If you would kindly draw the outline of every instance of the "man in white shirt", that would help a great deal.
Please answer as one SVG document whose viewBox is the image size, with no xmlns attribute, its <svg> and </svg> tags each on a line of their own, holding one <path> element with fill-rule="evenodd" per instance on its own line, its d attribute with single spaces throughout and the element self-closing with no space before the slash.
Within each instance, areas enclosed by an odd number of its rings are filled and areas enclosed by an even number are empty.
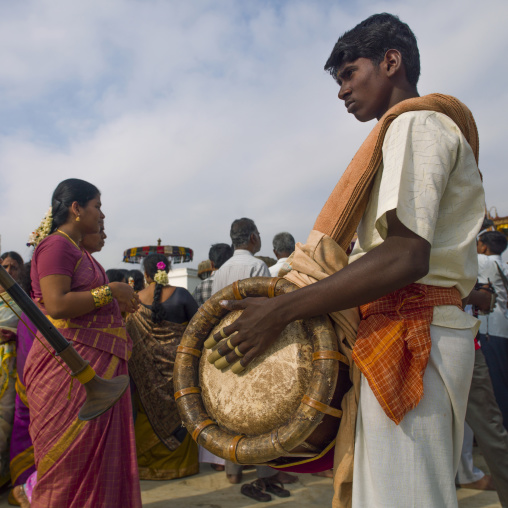
<svg viewBox="0 0 508 508">
<path fill-rule="evenodd" d="M 234 221 L 231 226 L 230 235 L 234 250 L 233 256 L 227 261 L 215 273 L 213 281 L 213 294 L 236 281 L 257 276 L 271 276 L 266 263 L 253 256 L 261 249 L 261 237 L 253 220 L 246 218 L 242 218 Z M 293 483 L 298 478 L 283 472 L 279 472 L 267 466 L 256 466 L 258 481 L 242 486 L 242 493 L 259 501 L 269 500 L 270 495 L 263 491 L 266 487 L 270 488 L 271 482 L 275 480 L 283 483 Z M 242 466 L 226 460 L 226 474 L 231 484 L 240 483 L 242 479 Z"/>
<path fill-rule="evenodd" d="M 260 276 L 271 276 L 267 266 L 263 261 L 253 257 L 261 248 L 261 238 L 255 223 L 250 219 L 246 218 L 242 218 L 234 221 L 231 226 L 230 234 L 234 250 L 233 256 L 215 273 L 213 285 L 213 294 L 236 281 L 248 278 Z"/>
<path fill-rule="evenodd" d="M 507 291 L 501 273 L 508 276 L 508 271 L 501 258 L 501 254 L 507 249 L 507 238 L 499 231 L 489 231 L 482 234 L 479 238 L 477 246 L 478 258 L 478 282 L 486 284 L 491 283 L 497 295 L 497 300 L 492 314 L 478 316 L 481 322 L 478 338 L 489 369 L 496 399 L 503 416 L 504 427 L 508 429 L 508 324 Z"/>
<path fill-rule="evenodd" d="M 456 300 L 467 296 L 474 287 L 477 272 L 475 240 L 484 216 L 484 195 L 477 165 L 477 137 L 470 113 L 458 100 L 437 95 L 418 98 L 417 84 L 420 68 L 416 39 L 409 27 L 394 16 L 384 13 L 372 16 L 339 38 L 326 65 L 340 87 L 338 95 L 349 112 L 363 123 L 376 118 L 381 126 L 367 140 L 351 163 L 352 171 L 347 176 L 355 177 L 357 167 L 362 166 L 362 175 L 368 174 L 371 162 L 377 170 L 358 231 L 358 240 L 348 265 L 329 276 L 303 288 L 273 299 L 248 299 L 223 303 L 228 310 L 244 309 L 243 316 L 222 331 L 227 336 L 237 332 L 230 340 L 243 356 L 239 359 L 234 351 L 225 356 L 229 364 L 238 361 L 243 368 L 271 345 L 289 322 L 360 306 L 369 310 L 377 301 L 378 309 L 386 301 L 386 311 L 375 309 L 375 321 L 363 344 L 374 345 L 393 338 L 392 343 L 404 347 L 404 340 L 396 330 L 389 334 L 376 327 L 378 322 L 391 326 L 392 316 L 407 330 L 412 319 L 399 318 L 404 306 L 425 298 L 412 292 L 435 293 L 436 299 L 426 304 L 433 311 L 424 332 L 430 336 L 432 346 L 427 364 L 423 369 L 423 395 L 399 422 L 392 421 L 362 373 L 354 455 L 353 508 L 416 507 L 450 508 L 457 505 L 454 481 L 462 446 L 463 425 L 474 360 L 473 338 L 477 321 L 463 312 Z M 336 208 L 325 205 L 314 229 L 334 239 L 336 225 L 339 231 L 343 224 Z M 340 212 L 349 210 L 342 199 L 333 194 L 328 202 L 340 206 Z M 361 327 L 369 327 L 369 320 L 362 311 Z M 382 145 L 382 161 L 380 165 L 374 155 Z M 379 372 L 390 372 L 391 363 L 387 360 Z M 440 110 L 432 101 L 454 105 Z M 348 190 L 348 186 L 339 182 L 336 188 Z M 446 303 L 439 303 L 441 295 L 447 295 Z M 471 130 L 464 123 L 465 119 L 471 119 Z M 354 189 L 360 193 L 361 185 L 354 183 Z M 335 497 L 333 506 L 341 506 Z M 353 352 L 358 352 L 358 339 Z"/>
<path fill-rule="evenodd" d="M 295 242 L 294 238 L 290 233 L 286 232 L 282 232 L 275 235 L 273 239 L 273 251 L 277 259 L 277 263 L 269 268 L 270 273 L 272 277 L 276 277 L 287 259 L 294 250 L 295 248 Z"/>
</svg>

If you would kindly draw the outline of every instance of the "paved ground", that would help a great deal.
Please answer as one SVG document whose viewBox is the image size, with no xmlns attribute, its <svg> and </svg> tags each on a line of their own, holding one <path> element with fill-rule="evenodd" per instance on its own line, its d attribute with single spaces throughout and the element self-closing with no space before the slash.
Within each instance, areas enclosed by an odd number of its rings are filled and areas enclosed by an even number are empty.
<svg viewBox="0 0 508 508">
<path fill-rule="evenodd" d="M 141 481 L 143 507 L 150 508 L 258 508 L 262 506 L 281 506 L 296 508 L 327 507 L 331 506 L 332 492 L 332 480 L 310 475 L 299 475 L 299 482 L 286 487 L 292 492 L 289 498 L 275 498 L 269 503 L 260 503 L 251 500 L 240 493 L 240 485 L 229 485 L 224 473 L 215 472 L 207 465 L 202 465 L 200 474 L 179 480 L 169 481 Z M 495 492 L 476 491 L 464 489 L 458 489 L 459 508 L 501 508 Z M 475 464 L 485 471 L 487 470 L 482 457 L 475 454 Z M 7 493 L 0 494 L 0 508 L 8 508 Z M 249 471 L 244 475 L 245 481 L 253 481 L 255 477 L 255 471 Z"/>
</svg>

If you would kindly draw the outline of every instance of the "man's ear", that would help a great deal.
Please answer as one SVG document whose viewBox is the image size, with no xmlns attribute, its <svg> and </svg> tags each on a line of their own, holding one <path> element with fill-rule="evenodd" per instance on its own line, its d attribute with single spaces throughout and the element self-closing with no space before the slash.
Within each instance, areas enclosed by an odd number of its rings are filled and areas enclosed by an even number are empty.
<svg viewBox="0 0 508 508">
<path fill-rule="evenodd" d="M 215 266 L 214 262 L 210 260 L 210 263 L 212 270 L 215 270 Z"/>
<path fill-rule="evenodd" d="M 380 64 L 386 73 L 387 77 L 392 77 L 396 75 L 403 67 L 402 55 L 398 50 L 394 49 L 389 49 L 385 54 L 384 60 Z"/>
</svg>

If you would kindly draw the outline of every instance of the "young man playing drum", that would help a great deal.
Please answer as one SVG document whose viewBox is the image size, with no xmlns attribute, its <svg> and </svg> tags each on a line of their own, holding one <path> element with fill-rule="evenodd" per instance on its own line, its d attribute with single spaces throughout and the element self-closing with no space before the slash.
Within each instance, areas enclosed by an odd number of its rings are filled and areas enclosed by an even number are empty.
<svg viewBox="0 0 508 508">
<path fill-rule="evenodd" d="M 288 322 L 360 306 L 361 316 L 353 357 L 362 374 L 360 398 L 356 426 L 352 507 L 457 507 L 454 479 L 462 444 L 463 424 L 474 359 L 473 336 L 477 321 L 463 312 L 461 300 L 472 291 L 477 273 L 475 238 L 484 216 L 484 195 L 477 163 L 477 133 L 471 113 L 455 98 L 435 94 L 419 98 L 417 83 L 420 73 L 419 54 L 415 38 L 408 26 L 389 13 L 372 16 L 339 38 L 325 67 L 340 85 L 339 98 L 358 121 L 379 120 L 346 171 L 347 182 L 338 182 L 313 229 L 332 238 L 345 249 L 357 228 L 358 240 L 347 266 L 320 281 L 274 299 L 255 298 L 221 303 L 228 309 L 245 309 L 241 317 L 222 331 L 228 336 L 237 331 L 230 341 L 244 357 L 220 348 L 228 361 L 244 367 L 275 341 Z"/>
</svg>

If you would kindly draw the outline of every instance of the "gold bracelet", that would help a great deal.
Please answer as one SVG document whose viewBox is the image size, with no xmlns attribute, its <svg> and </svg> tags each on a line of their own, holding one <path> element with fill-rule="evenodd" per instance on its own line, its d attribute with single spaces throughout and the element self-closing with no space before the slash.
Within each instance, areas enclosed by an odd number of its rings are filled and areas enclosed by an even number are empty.
<svg viewBox="0 0 508 508">
<path fill-rule="evenodd" d="M 95 307 L 98 308 L 102 307 L 112 302 L 113 296 L 109 285 L 104 285 L 90 290 L 94 300 Z"/>
</svg>

